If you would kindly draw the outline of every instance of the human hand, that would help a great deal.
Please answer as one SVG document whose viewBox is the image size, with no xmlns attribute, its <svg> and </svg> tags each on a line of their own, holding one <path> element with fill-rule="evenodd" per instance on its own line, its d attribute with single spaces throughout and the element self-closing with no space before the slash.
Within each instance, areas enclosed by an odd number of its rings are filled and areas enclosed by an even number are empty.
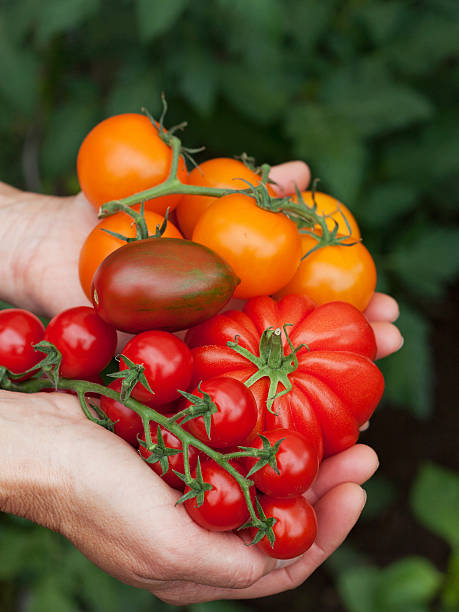
<svg viewBox="0 0 459 612">
<path fill-rule="evenodd" d="M 0 395 L 0 452 L 2 468 L 2 482 L 0 488 L 0 509 L 26 517 L 63 534 L 94 563 L 121 581 L 152 592 L 165 601 L 175 605 L 219 599 L 262 597 L 298 586 L 337 548 L 357 520 L 365 502 L 365 492 L 358 486 L 371 476 L 378 466 L 375 452 L 363 445 L 357 445 L 322 462 L 316 482 L 306 495 L 318 514 L 318 532 L 316 542 L 303 556 L 288 567 L 266 556 L 254 546 L 247 546 L 237 534 L 205 531 L 192 521 L 183 506 L 174 506 L 180 494 L 169 487 L 145 464 L 132 447 L 116 436 L 86 419 L 76 398 L 62 393 L 43 393 L 27 395 L 2 391 Z"/>
</svg>

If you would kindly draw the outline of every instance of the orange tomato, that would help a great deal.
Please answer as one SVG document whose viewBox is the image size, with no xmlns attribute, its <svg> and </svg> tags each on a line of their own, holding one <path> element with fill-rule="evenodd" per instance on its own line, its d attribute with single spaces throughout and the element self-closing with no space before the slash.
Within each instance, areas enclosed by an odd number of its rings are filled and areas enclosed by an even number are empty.
<svg viewBox="0 0 459 612">
<path fill-rule="evenodd" d="M 320 248 L 309 255 L 302 261 L 295 275 L 275 296 L 280 297 L 289 294 L 306 295 L 319 305 L 331 301 L 345 301 L 363 311 L 368 304 L 376 286 L 376 270 L 374 262 L 369 252 L 360 241 L 351 246 L 327 246 Z M 318 243 L 313 237 L 306 235 L 301 235 L 302 254 L 306 253 Z M 351 243 L 355 240 L 351 238 L 347 241 Z"/>
<path fill-rule="evenodd" d="M 279 290 L 295 273 L 299 264 L 301 253 L 301 241 L 296 225 L 281 213 L 271 213 L 260 208 L 251 196 L 240 194 L 232 194 L 215 200 L 199 219 L 195 227 L 192 238 L 196 242 L 203 244 L 221 256 L 232 268 L 241 281 L 236 289 L 234 297 L 245 298 L 273 293 Z"/>
<path fill-rule="evenodd" d="M 125 113 L 108 118 L 96 125 L 84 139 L 79 150 L 77 161 L 77 171 L 81 188 L 87 198 L 96 209 L 106 202 L 113 200 L 121 199 L 159 184 L 166 180 L 171 166 L 172 152 L 159 136 L 150 119 L 143 115 L 134 113 Z M 172 210 L 178 203 L 181 196 L 174 194 L 145 201 L 145 208 L 163 214 L 168 207 Z M 186 182 L 187 172 L 184 160 L 180 158 L 178 176 L 182 182 Z"/>
<path fill-rule="evenodd" d="M 356 220 L 346 205 L 335 198 L 325 193 L 316 191 L 314 195 L 318 214 L 327 216 L 326 225 L 331 232 L 335 226 L 335 220 L 338 225 L 338 234 L 343 235 L 349 235 L 356 239 L 360 239 L 360 231 Z M 304 201 L 307 206 L 312 207 L 314 203 L 312 196 L 312 191 L 301 192 Z M 292 201 L 298 202 L 296 194 L 292 196 Z M 318 225 L 313 229 L 317 230 L 320 227 Z"/>
<path fill-rule="evenodd" d="M 90 233 L 86 239 L 80 252 L 79 265 L 79 274 L 81 286 L 88 297 L 91 301 L 91 285 L 94 274 L 102 261 L 111 253 L 127 243 L 101 230 L 106 229 L 121 234 L 128 237 L 136 237 L 136 231 L 133 219 L 127 213 L 119 212 L 111 216 L 104 218 Z M 154 234 L 157 226 L 163 223 L 164 217 L 152 211 L 145 211 L 144 216 L 150 235 Z M 182 238 L 182 236 L 176 227 L 172 223 L 168 222 L 163 237 Z"/>
<path fill-rule="evenodd" d="M 225 189 L 245 189 L 249 187 L 245 181 L 257 186 L 260 182 L 260 177 L 239 160 L 228 158 L 214 158 L 206 161 L 191 171 L 188 177 L 188 184 L 205 187 Z M 207 196 L 201 196 L 185 194 L 178 205 L 176 211 L 179 226 L 185 237 L 191 239 L 195 225 L 205 210 L 211 205 L 215 198 Z"/>
</svg>

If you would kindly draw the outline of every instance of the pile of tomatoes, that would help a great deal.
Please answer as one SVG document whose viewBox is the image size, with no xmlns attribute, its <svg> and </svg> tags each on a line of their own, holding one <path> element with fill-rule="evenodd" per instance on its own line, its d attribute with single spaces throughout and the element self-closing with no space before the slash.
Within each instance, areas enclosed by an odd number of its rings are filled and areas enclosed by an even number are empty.
<svg viewBox="0 0 459 612">
<path fill-rule="evenodd" d="M 302 234 L 294 213 L 270 211 L 263 203 L 279 197 L 279 190 L 239 160 L 211 159 L 188 173 L 182 155 L 176 159 L 159 126 L 143 115 L 127 114 L 109 118 L 95 127 L 83 142 L 78 155 L 78 173 L 83 193 L 96 208 L 114 200 L 121 204 L 117 212 L 102 219 L 90 233 L 81 250 L 79 269 L 81 285 L 94 306 L 79 306 L 57 314 L 45 329 L 34 314 L 14 308 L 0 313 L 0 365 L 22 381 L 41 376 L 42 351 L 49 343 L 58 350 L 60 378 L 101 382 L 100 373 L 110 363 L 119 365 L 108 388 L 118 394 L 98 392 L 97 411 L 108 417 L 115 433 L 136 448 L 145 461 L 168 485 L 182 491 L 180 500 L 194 521 L 206 529 L 221 531 L 247 529 L 258 546 L 274 558 L 291 558 L 303 553 L 314 542 L 317 526 L 314 511 L 303 495 L 314 482 L 322 459 L 351 446 L 378 403 L 384 388 L 383 376 L 373 362 L 376 353 L 375 336 L 362 313 L 375 289 L 376 275 L 373 260 L 361 242 L 357 223 L 345 206 L 327 194 L 307 192 L 293 196 L 290 203 L 309 207 L 312 221 Z M 133 208 L 142 217 L 144 236 L 121 201 L 159 186 L 158 197 L 139 197 Z M 114 362 L 118 330 L 134 334 Z M 247 299 L 242 310 L 221 310 L 232 296 Z M 325 235 L 337 236 L 336 242 L 316 248 Z M 171 332 L 187 329 L 184 340 Z M 216 190 L 229 191 L 215 198 Z M 151 408 L 146 421 L 144 407 Z"/>
</svg>

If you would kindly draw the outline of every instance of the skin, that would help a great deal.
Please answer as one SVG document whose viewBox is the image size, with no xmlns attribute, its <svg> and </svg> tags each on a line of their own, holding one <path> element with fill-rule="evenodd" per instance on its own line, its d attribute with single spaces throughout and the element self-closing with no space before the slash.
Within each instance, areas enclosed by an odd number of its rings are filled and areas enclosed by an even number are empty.
<svg viewBox="0 0 459 612">
<path fill-rule="evenodd" d="M 179 494 L 157 478 L 129 444 L 86 419 L 74 397 L 59 393 L 43 393 L 30 396 L 2 391 L 0 395 L 0 510 L 23 516 L 63 534 L 94 563 L 120 580 L 151 591 L 166 602 L 177 605 L 220 599 L 240 599 L 266 596 L 299 586 L 341 544 L 358 519 L 365 502 L 365 493 L 360 486 L 377 470 L 378 460 L 373 450 L 360 444 L 325 460 L 321 465 L 318 477 L 306 496 L 314 506 L 318 517 L 318 534 L 315 543 L 300 559 L 286 562 L 272 560 L 256 548 L 246 546 L 239 536 L 229 533 L 207 532 L 192 522 L 183 507 L 174 507 Z M 89 303 L 78 282 L 78 254 L 85 237 L 96 223 L 96 213 L 81 194 L 75 197 L 57 198 L 25 193 L 0 183 L 0 259 L 2 266 L 1 298 L 50 317 L 65 308 Z M 392 297 L 376 294 L 366 312 L 376 334 L 379 358 L 400 349 L 402 337 L 392 322 L 398 317 L 398 307 Z M 292 162 L 273 168 L 272 175 L 282 190 L 291 192 L 295 183 L 304 190 L 310 179 L 309 168 L 303 162 Z"/>
</svg>

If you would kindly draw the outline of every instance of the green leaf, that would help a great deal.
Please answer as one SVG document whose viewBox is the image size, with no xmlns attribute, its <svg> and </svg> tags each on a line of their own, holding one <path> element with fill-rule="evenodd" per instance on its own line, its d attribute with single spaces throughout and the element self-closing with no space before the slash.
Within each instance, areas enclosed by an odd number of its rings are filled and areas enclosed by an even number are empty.
<svg viewBox="0 0 459 612">
<path fill-rule="evenodd" d="M 247 612 L 250 610 L 246 606 L 236 601 L 215 601 L 211 602 L 195 604 L 192 604 L 187 607 L 187 612 Z"/>
<path fill-rule="evenodd" d="M 415 236 L 407 236 L 399 242 L 387 259 L 387 268 L 393 272 L 400 280 L 405 288 L 409 289 L 414 294 L 418 296 L 438 299 L 442 298 L 447 288 L 459 275 L 459 229 L 451 227 L 443 227 L 435 226 L 427 228 L 423 225 L 421 229 Z"/>
<path fill-rule="evenodd" d="M 433 599 L 440 585 L 442 577 L 439 571 L 425 558 L 413 556 L 401 559 L 381 571 L 379 582 L 375 590 L 375 601 L 379 610 L 390 612 L 403 612 L 414 609 L 421 604 L 427 604 Z"/>
<path fill-rule="evenodd" d="M 363 4 L 358 8 L 356 16 L 365 26 L 373 42 L 377 44 L 381 44 L 395 36 L 402 20 L 407 15 L 407 7 L 405 3 L 398 1 L 374 1 Z"/>
<path fill-rule="evenodd" d="M 411 494 L 411 506 L 418 521 L 437 535 L 443 538 L 454 548 L 459 549 L 459 475 L 450 470 L 435 464 L 425 463 L 421 467 L 414 484 Z"/>
<path fill-rule="evenodd" d="M 381 612 L 376 608 L 374 594 L 379 578 L 379 573 L 377 569 L 369 566 L 358 567 L 345 570 L 339 575 L 337 584 L 338 590 L 348 612 Z"/>
<path fill-rule="evenodd" d="M 38 42 L 41 44 L 46 43 L 53 36 L 69 29 L 74 29 L 99 10 L 99 0 L 42 0 L 40 4 L 41 9 L 38 15 L 38 21 L 36 27 L 36 34 Z"/>
<path fill-rule="evenodd" d="M 378 184 L 372 186 L 367 193 L 363 193 L 356 205 L 356 211 L 359 223 L 377 230 L 394 223 L 402 216 L 410 212 L 418 205 L 417 194 L 417 190 L 415 185 L 400 181 L 388 181 L 380 185 Z"/>
<path fill-rule="evenodd" d="M 385 398 L 395 404 L 403 407 L 420 419 L 426 419 L 432 412 L 433 365 L 430 344 L 428 322 L 418 313 L 403 302 L 399 304 L 401 314 L 397 323 L 405 340 L 403 348 L 383 361 L 381 367 L 386 380 Z"/>
<path fill-rule="evenodd" d="M 145 42 L 151 41 L 154 38 L 170 29 L 180 16 L 187 5 L 189 0 L 136 0 L 137 22 L 141 38 Z"/>
<path fill-rule="evenodd" d="M 179 86 L 182 93 L 192 106 L 202 115 L 208 115 L 213 108 L 216 100 L 219 76 L 218 71 L 218 64 L 212 56 L 212 50 L 195 45 L 184 55 L 180 54 L 180 68 L 178 72 Z"/>
<path fill-rule="evenodd" d="M 107 114 L 111 115 L 128 112 L 135 112 L 139 113 L 143 106 L 155 114 L 161 109 L 160 98 L 161 88 L 158 73 L 154 64 L 149 64 L 141 57 L 134 55 L 127 58 L 116 75 L 114 83 L 108 97 L 107 105 Z"/>
<path fill-rule="evenodd" d="M 379 516 L 389 508 L 394 502 L 396 495 L 396 487 L 392 481 L 380 474 L 375 474 L 364 486 L 364 488 L 367 493 L 367 500 L 362 514 L 362 518 L 367 519 L 371 519 Z"/>
<path fill-rule="evenodd" d="M 26 608 L 26 612 L 75 612 L 75 604 L 71 595 L 64 591 L 57 576 L 45 575 L 33 589 L 30 594 L 30 599 Z"/>
<path fill-rule="evenodd" d="M 453 553 L 449 561 L 445 584 L 442 590 L 442 602 L 445 608 L 445 612 L 453 612 L 459 610 L 459 552 Z"/>
</svg>

